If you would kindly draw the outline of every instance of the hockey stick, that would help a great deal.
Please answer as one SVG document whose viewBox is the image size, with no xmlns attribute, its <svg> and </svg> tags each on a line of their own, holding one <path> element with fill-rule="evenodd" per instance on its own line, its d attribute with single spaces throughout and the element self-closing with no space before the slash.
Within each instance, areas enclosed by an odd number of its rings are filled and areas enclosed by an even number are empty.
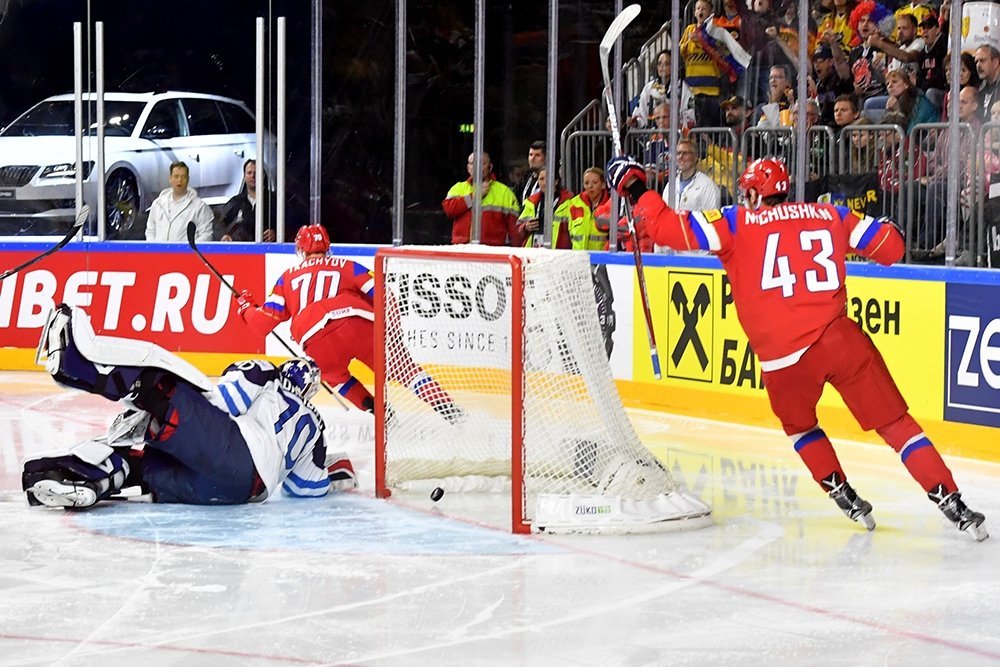
<svg viewBox="0 0 1000 667">
<path fill-rule="evenodd" d="M 89 217 L 89 206 L 84 204 L 71 227 L 66 234 L 58 243 L 47 250 L 31 259 L 0 274 L 0 281 L 1 281 L 34 264 L 46 257 L 58 251 L 67 245 L 78 233 Z"/>
<path fill-rule="evenodd" d="M 187 239 L 190 246 L 209 270 L 231 291 L 234 296 L 238 297 L 241 295 L 235 289 L 204 255 L 196 243 L 195 237 L 196 231 L 196 225 L 194 221 L 190 221 L 187 226 Z M 344 402 L 341 396 L 330 387 L 325 381 L 321 381 L 321 384 L 328 393 L 334 396 L 337 401 L 345 411 L 350 409 Z M 293 357 L 298 357 L 301 355 L 293 350 L 287 342 L 278 334 L 272 330 L 270 333 L 288 352 Z"/>
<path fill-rule="evenodd" d="M 605 101 L 608 112 L 615 155 L 620 157 L 624 154 L 620 132 L 620 126 L 611 86 L 609 63 L 612 48 L 627 27 L 640 12 L 641 8 L 637 3 L 624 8 L 611 24 L 600 43 L 599 52 L 605 89 Z M 626 218 L 633 249 L 633 254 L 642 306 L 645 320 L 654 378 L 658 380 L 662 378 L 660 363 L 655 338 L 642 260 L 635 226 L 630 207 L 626 198 Z"/>
</svg>

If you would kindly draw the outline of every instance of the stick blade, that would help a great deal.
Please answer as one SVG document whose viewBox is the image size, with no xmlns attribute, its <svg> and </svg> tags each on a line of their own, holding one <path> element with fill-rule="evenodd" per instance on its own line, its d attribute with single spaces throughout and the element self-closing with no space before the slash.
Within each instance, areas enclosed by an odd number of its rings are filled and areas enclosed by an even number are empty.
<svg viewBox="0 0 1000 667">
<path fill-rule="evenodd" d="M 613 48 L 614 44 L 627 27 L 636 17 L 640 13 L 641 9 L 640 4 L 631 4 L 623 9 L 621 13 L 612 22 L 600 43 L 600 50 L 605 53 L 609 52 Z"/>
<path fill-rule="evenodd" d="M 191 247 L 195 247 L 196 241 L 195 242 L 196 232 L 196 223 L 192 220 L 187 224 L 186 233 L 188 242 Z"/>
</svg>

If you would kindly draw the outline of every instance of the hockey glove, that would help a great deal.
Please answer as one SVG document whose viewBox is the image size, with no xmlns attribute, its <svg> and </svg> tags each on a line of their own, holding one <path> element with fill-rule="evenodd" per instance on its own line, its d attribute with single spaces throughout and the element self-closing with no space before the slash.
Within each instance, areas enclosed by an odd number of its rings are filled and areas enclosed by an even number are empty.
<svg viewBox="0 0 1000 667">
<path fill-rule="evenodd" d="M 874 221 L 882 224 L 889 225 L 895 229 L 905 241 L 906 237 L 905 229 L 901 225 L 891 218 L 884 216 L 875 219 Z"/>
<path fill-rule="evenodd" d="M 253 294 L 248 290 L 244 290 L 236 297 L 237 307 L 237 313 L 244 321 L 247 310 L 258 308 Z"/>
<path fill-rule="evenodd" d="M 629 156 L 620 156 L 609 161 L 606 168 L 606 180 L 610 189 L 617 191 L 620 196 L 632 196 L 632 184 L 641 183 L 644 192 L 647 178 L 643 166 Z"/>
</svg>

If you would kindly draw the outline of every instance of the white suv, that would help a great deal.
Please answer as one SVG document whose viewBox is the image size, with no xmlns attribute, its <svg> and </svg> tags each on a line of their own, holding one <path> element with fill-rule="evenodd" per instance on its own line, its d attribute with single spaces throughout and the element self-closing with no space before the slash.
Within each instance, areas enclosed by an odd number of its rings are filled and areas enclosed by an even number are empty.
<svg viewBox="0 0 1000 667">
<path fill-rule="evenodd" d="M 169 187 L 169 164 L 183 160 L 190 169 L 190 185 L 209 206 L 223 204 L 240 191 L 244 161 L 256 155 L 255 119 L 243 102 L 221 96 L 178 92 L 142 93 L 105 93 L 105 146 L 107 222 L 107 238 L 140 237 L 135 231 L 128 233 L 163 189 Z M 74 218 L 75 197 L 74 96 L 61 94 L 41 101 L 0 132 L 0 221 L 27 223 L 20 226 L 29 233 L 50 233 Z M 84 96 L 84 135 L 83 154 L 84 199 L 95 211 L 97 198 L 96 149 L 96 95 Z"/>
</svg>

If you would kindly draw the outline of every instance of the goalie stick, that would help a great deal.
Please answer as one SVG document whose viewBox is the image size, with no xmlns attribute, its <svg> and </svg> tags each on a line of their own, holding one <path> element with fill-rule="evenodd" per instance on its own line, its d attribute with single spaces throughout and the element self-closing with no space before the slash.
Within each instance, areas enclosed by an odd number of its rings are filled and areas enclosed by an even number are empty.
<svg viewBox="0 0 1000 667">
<path fill-rule="evenodd" d="M 187 239 L 190 246 L 209 270 L 231 291 L 234 296 L 238 297 L 241 295 L 235 289 L 204 255 L 198 246 L 195 239 L 196 229 L 196 225 L 194 221 L 190 221 L 187 226 Z M 344 402 L 341 396 L 336 392 L 323 380 L 321 383 L 325 390 L 335 398 L 340 405 L 346 411 L 350 409 Z M 295 357 L 299 356 L 281 336 L 272 330 L 270 334 L 288 351 L 291 356 Z"/>
<path fill-rule="evenodd" d="M 90 210 L 88 205 L 84 204 L 81 208 L 73 224 L 64 237 L 55 245 L 31 259 L 3 272 L 0 276 L 1 281 L 34 264 L 46 257 L 58 251 L 67 245 L 79 232 L 88 219 Z"/>
<path fill-rule="evenodd" d="M 641 7 L 636 3 L 624 8 L 611 24 L 600 43 L 599 52 L 605 91 L 605 101 L 608 112 L 614 150 L 616 157 L 624 154 L 620 132 L 620 126 L 612 90 L 609 63 L 612 48 L 627 27 L 641 11 Z M 660 363 L 656 343 L 640 249 L 634 222 L 629 204 L 626 198 L 625 205 L 625 216 L 632 245 L 641 303 L 646 323 L 646 327 L 654 378 L 658 380 L 662 378 Z"/>
</svg>

